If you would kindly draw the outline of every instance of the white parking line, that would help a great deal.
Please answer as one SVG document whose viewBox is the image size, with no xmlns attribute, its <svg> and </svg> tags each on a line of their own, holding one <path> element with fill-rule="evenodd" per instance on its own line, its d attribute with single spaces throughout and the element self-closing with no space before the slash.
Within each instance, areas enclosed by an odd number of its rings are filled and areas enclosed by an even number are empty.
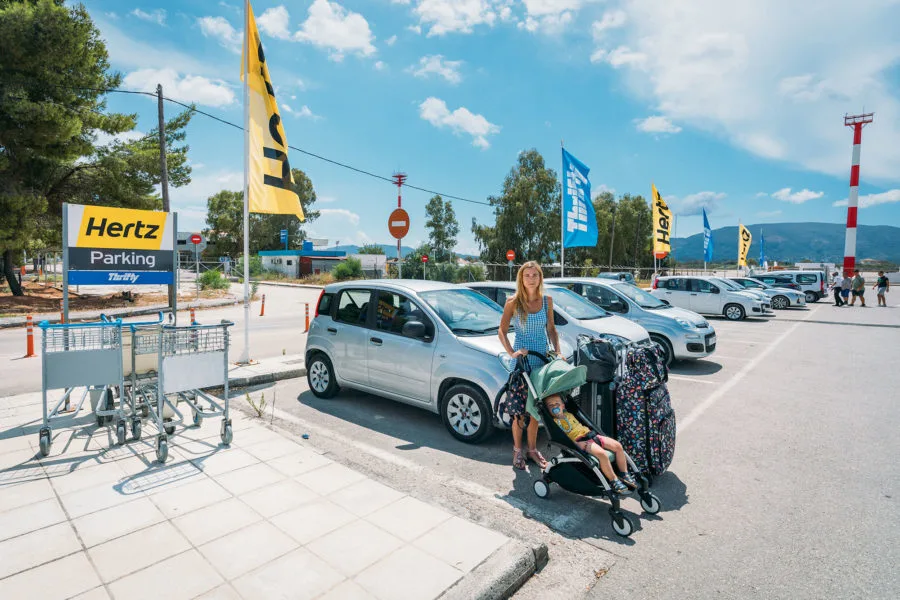
<svg viewBox="0 0 900 600">
<path fill-rule="evenodd" d="M 670 374 L 668 378 L 670 380 L 687 381 L 697 383 L 708 384 L 715 385 L 721 382 L 713 381 L 691 377 L 672 375 Z"/>
<path fill-rule="evenodd" d="M 795 323 L 777 338 L 771 345 L 764 349 L 745 365 L 741 370 L 698 405 L 683 419 L 678 424 L 678 432 L 682 433 L 691 426 L 694 422 L 752 371 L 798 327 L 806 320 L 815 315 L 813 310 L 808 315 Z"/>
</svg>

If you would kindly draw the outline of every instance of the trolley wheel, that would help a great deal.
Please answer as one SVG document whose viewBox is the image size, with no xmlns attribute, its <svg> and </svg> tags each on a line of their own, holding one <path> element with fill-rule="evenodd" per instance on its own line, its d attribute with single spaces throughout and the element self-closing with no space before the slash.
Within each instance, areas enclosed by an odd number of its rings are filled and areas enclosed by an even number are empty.
<svg viewBox="0 0 900 600">
<path fill-rule="evenodd" d="M 149 416 L 149 408 L 146 403 L 141 406 L 141 414 L 143 418 L 148 418 Z"/>
<path fill-rule="evenodd" d="M 165 463 L 168 457 L 168 445 L 167 440 L 163 437 L 159 437 L 157 444 L 156 455 L 158 463 Z"/>
<path fill-rule="evenodd" d="M 640 498 L 640 504 L 643 510 L 650 515 L 655 515 L 660 511 L 661 507 L 659 499 L 653 493 L 648 493 Z"/>
<path fill-rule="evenodd" d="M 141 439 L 142 427 L 140 418 L 135 418 L 132 422 L 131 430 L 133 439 L 137 441 Z"/>
<path fill-rule="evenodd" d="M 200 413 L 198 408 L 198 410 L 193 412 L 193 422 L 194 426 L 199 427 L 202 425 L 203 418 Z"/>
<path fill-rule="evenodd" d="M 41 455 L 45 457 L 49 455 L 52 443 L 50 431 L 46 429 L 40 431 L 39 438 L 39 443 L 40 451 Z"/>
<path fill-rule="evenodd" d="M 227 446 L 230 445 L 233 440 L 233 431 L 232 426 L 230 422 L 223 421 L 223 424 L 221 432 L 221 439 L 223 444 Z"/>
<path fill-rule="evenodd" d="M 173 425 L 169 424 L 171 420 L 166 420 L 164 423 L 164 429 L 166 434 L 170 436 L 174 435 L 175 431 L 175 425 Z"/>
<path fill-rule="evenodd" d="M 533 485 L 533 489 L 536 495 L 540 498 L 547 498 L 550 493 L 549 484 L 543 479 L 539 479 L 534 481 Z"/>
<path fill-rule="evenodd" d="M 106 421 L 105 417 L 101 416 L 97 416 L 96 419 L 98 427 L 103 427 L 106 422 Z"/>
<path fill-rule="evenodd" d="M 630 519 L 625 515 L 620 512 L 611 514 L 612 526 L 615 533 L 623 537 L 628 537 L 633 533 L 634 527 Z"/>
<path fill-rule="evenodd" d="M 124 445 L 126 440 L 126 426 L 124 420 L 117 422 L 116 431 L 117 441 L 118 445 Z"/>
</svg>

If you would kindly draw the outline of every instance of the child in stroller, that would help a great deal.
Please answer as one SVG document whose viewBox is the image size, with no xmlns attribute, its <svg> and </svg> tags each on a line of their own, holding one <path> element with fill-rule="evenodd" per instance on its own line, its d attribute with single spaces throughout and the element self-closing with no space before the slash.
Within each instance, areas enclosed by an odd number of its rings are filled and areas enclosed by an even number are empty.
<svg viewBox="0 0 900 600">
<path fill-rule="evenodd" d="M 611 503 L 610 514 L 614 531 L 621 536 L 629 536 L 634 530 L 633 522 L 620 510 L 620 496 L 626 484 L 615 486 L 615 482 L 630 472 L 635 474 L 636 482 L 631 476 L 627 476 L 635 486 L 643 510 L 649 514 L 657 514 L 661 507 L 659 499 L 649 491 L 649 481 L 638 470 L 631 459 L 617 442 L 617 450 L 614 454 L 611 447 L 591 451 L 589 446 L 571 439 L 556 421 L 549 409 L 546 399 L 554 406 L 562 404 L 563 410 L 571 415 L 574 421 L 584 426 L 591 432 L 600 433 L 600 429 L 587 417 L 572 397 L 572 391 L 580 388 L 586 383 L 586 366 L 575 367 L 560 359 L 551 361 L 542 357 L 547 364 L 529 373 L 527 365 L 520 363 L 517 368 L 524 376 L 529 391 L 525 410 L 545 425 L 548 434 L 550 447 L 558 450 L 559 454 L 550 460 L 541 477 L 532 484 L 536 495 L 542 498 L 549 497 L 549 485 L 554 482 L 569 491 L 587 496 L 607 498 Z M 604 474 L 601 459 L 593 452 L 602 452 L 612 473 Z M 625 459 L 625 469 L 619 462 L 619 454 Z M 613 463 L 619 468 L 618 476 L 612 468 Z"/>
</svg>

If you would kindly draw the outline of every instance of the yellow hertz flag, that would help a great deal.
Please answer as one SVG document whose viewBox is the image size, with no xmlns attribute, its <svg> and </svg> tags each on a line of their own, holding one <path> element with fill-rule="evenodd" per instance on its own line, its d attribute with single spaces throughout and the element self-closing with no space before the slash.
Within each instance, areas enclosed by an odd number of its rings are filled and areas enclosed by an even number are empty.
<svg viewBox="0 0 900 600">
<path fill-rule="evenodd" d="M 667 256 L 671 250 L 671 245 L 670 240 L 672 221 L 672 214 L 664 200 L 661 197 L 656 187 L 652 184 L 652 194 L 653 198 L 652 215 L 653 237 L 653 249 L 654 257 L 661 260 Z"/>
<path fill-rule="evenodd" d="M 249 183 L 249 213 L 285 214 L 296 215 L 301 221 L 305 219 L 298 195 L 291 190 L 292 178 L 287 154 L 288 145 L 275 97 L 258 31 L 252 9 L 248 2 L 246 30 L 242 54 L 241 81 L 246 77 L 249 63 L 249 75 L 246 82 L 249 88 L 248 127 L 249 133 Z M 248 62 L 247 56 L 248 48 L 250 49 Z"/>
<path fill-rule="evenodd" d="M 738 256 L 738 266 L 748 266 L 746 261 L 748 253 L 752 240 L 752 236 L 749 230 L 741 224 L 739 224 Z"/>
</svg>

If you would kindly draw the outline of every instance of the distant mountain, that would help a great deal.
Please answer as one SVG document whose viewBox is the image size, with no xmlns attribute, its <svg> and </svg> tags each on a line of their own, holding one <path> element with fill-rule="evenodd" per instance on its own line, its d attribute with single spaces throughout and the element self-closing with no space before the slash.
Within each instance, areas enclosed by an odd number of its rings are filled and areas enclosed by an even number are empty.
<svg viewBox="0 0 900 600">
<path fill-rule="evenodd" d="M 759 258 L 760 230 L 765 235 L 766 257 L 769 261 L 779 261 L 792 262 L 808 260 L 814 262 L 841 262 L 843 258 L 845 238 L 845 228 L 844 224 L 824 223 L 769 223 L 760 225 L 747 225 L 753 236 L 748 258 Z M 857 260 L 868 259 L 896 262 L 900 262 L 900 227 L 884 225 L 880 226 L 859 225 L 857 232 Z M 717 262 L 736 261 L 738 233 L 738 227 L 732 226 L 713 230 L 713 260 Z M 703 261 L 703 233 L 684 238 L 674 238 L 673 243 L 677 261 Z"/>
</svg>

